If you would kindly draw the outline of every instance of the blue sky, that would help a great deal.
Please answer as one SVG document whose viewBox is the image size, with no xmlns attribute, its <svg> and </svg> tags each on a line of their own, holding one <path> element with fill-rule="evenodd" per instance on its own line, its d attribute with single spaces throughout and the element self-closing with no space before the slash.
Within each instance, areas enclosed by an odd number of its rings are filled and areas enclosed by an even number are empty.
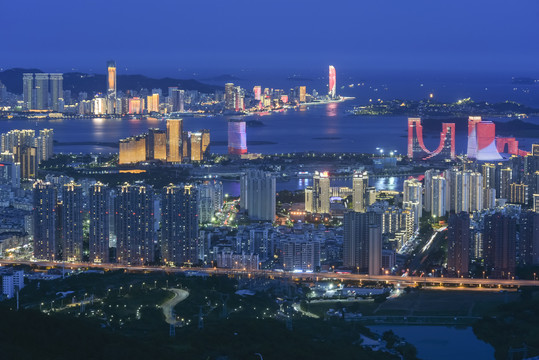
<svg viewBox="0 0 539 360">
<path fill-rule="evenodd" d="M 116 59 L 120 73 L 139 73 L 176 76 L 196 72 L 222 73 L 250 69 L 295 69 L 324 68 L 331 63 L 339 68 L 380 70 L 513 71 L 538 73 L 539 43 L 539 0 L 504 1 L 496 0 L 407 0 L 335 0 L 331 1 L 283 0 L 262 1 L 246 0 L 133 0 L 129 1 L 109 0 L 9 0 L 3 2 L 0 17 L 3 30 L 0 47 L 0 68 L 35 67 L 48 71 L 67 71 L 71 69 L 102 72 L 107 59 Z"/>
</svg>

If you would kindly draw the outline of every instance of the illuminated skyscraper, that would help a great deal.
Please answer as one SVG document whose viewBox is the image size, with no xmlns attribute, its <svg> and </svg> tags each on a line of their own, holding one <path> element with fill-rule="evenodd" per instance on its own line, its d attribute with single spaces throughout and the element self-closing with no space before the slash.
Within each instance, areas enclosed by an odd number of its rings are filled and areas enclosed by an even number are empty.
<svg viewBox="0 0 539 360">
<path fill-rule="evenodd" d="M 190 141 L 190 160 L 195 162 L 199 162 L 203 160 L 202 141 L 202 133 L 200 132 L 191 132 Z"/>
<path fill-rule="evenodd" d="M 299 102 L 303 103 L 306 102 L 306 86 L 300 86 L 299 89 Z"/>
<path fill-rule="evenodd" d="M 482 121 L 481 117 L 477 116 L 470 116 L 468 122 L 468 140 L 467 155 L 469 159 L 486 160 L 497 160 L 502 159 L 497 149 L 495 141 L 495 123 L 488 121 Z"/>
<path fill-rule="evenodd" d="M 154 238 L 153 234 L 154 224 L 154 207 L 153 188 L 144 186 L 125 184 L 118 189 L 118 193 L 115 202 L 115 212 L 114 221 L 115 231 L 117 238 L 117 250 L 116 259 L 120 264 L 141 265 L 154 261 Z"/>
<path fill-rule="evenodd" d="M 89 261 L 93 263 L 108 263 L 109 261 L 110 218 L 110 193 L 108 187 L 98 182 L 90 187 L 89 192 Z"/>
<path fill-rule="evenodd" d="M 166 161 L 166 144 L 167 140 L 166 135 L 166 131 L 154 128 L 150 128 L 148 132 L 147 143 L 146 141 L 147 149 L 147 154 L 148 160 L 159 160 Z"/>
<path fill-rule="evenodd" d="M 202 151 L 203 157 L 206 157 L 210 155 L 210 130 L 206 129 L 202 129 L 204 130 L 201 130 L 202 136 Z"/>
<path fill-rule="evenodd" d="M 329 68 L 329 89 L 328 93 L 330 98 L 333 99 L 337 98 L 336 97 L 336 71 L 334 66 L 330 65 Z"/>
<path fill-rule="evenodd" d="M 261 99 L 261 86 L 254 86 L 253 91 L 254 95 L 254 99 L 257 101 L 260 101 Z"/>
<path fill-rule="evenodd" d="M 382 227 L 381 229 L 382 218 L 379 214 L 372 212 L 359 213 L 357 212 L 348 212 L 344 214 L 344 222 L 343 227 L 344 231 L 343 246 L 343 265 L 347 268 L 360 272 L 368 273 L 372 275 L 379 275 L 381 268 L 382 246 Z"/>
<path fill-rule="evenodd" d="M 50 159 L 54 154 L 54 139 L 53 141 L 54 133 L 54 129 L 44 129 L 39 131 L 39 137 L 36 139 L 38 147 L 39 162 Z"/>
<path fill-rule="evenodd" d="M 236 119 L 232 119 L 228 121 L 228 153 L 232 155 L 239 155 L 247 153 L 246 130 L 246 124 L 244 120 Z"/>
<path fill-rule="evenodd" d="M 119 140 L 119 164 L 131 164 L 146 161 L 147 159 L 147 135 L 146 134 Z"/>
<path fill-rule="evenodd" d="M 63 111 L 63 74 L 59 73 L 50 73 L 50 90 L 51 106 L 52 110 L 57 111 Z"/>
<path fill-rule="evenodd" d="M 367 192 L 369 178 L 367 173 L 362 173 L 354 174 L 353 179 L 353 208 L 355 212 L 366 212 L 366 190 Z"/>
<path fill-rule="evenodd" d="M 162 199 L 161 216 L 161 239 L 163 260 L 168 263 L 172 263 L 176 265 L 195 264 L 199 262 L 200 245 L 198 239 L 198 205 L 199 197 L 197 188 L 191 185 L 169 185 L 163 189 Z"/>
<path fill-rule="evenodd" d="M 23 101 L 24 105 L 23 106 L 25 110 L 30 110 L 34 108 L 34 74 L 32 73 L 24 73 L 23 76 Z"/>
<path fill-rule="evenodd" d="M 408 118 L 408 150 L 407 154 L 410 159 L 419 159 L 423 160 L 436 159 L 455 159 L 455 123 L 442 123 L 442 131 L 440 134 L 440 143 L 437 149 L 433 151 L 428 150 L 424 144 L 423 139 L 421 120 L 420 118 Z"/>
<path fill-rule="evenodd" d="M 235 87 L 233 83 L 226 83 L 225 86 L 225 109 L 229 110 L 233 110 L 235 109 L 236 101 L 236 94 Z"/>
<path fill-rule="evenodd" d="M 198 187 L 200 196 L 199 207 L 199 223 L 210 223 L 216 211 L 222 210 L 223 202 L 223 187 L 222 182 L 218 182 L 214 180 L 215 181 L 207 181 L 202 184 Z"/>
<path fill-rule="evenodd" d="M 445 216 L 446 212 L 446 180 L 441 176 L 433 176 L 432 179 L 431 202 L 432 207 L 431 216 L 434 217 L 440 217 Z"/>
<path fill-rule="evenodd" d="M 247 211 L 250 218 L 254 220 L 267 221 L 274 221 L 276 212 L 276 179 L 271 173 L 262 171 L 250 170 L 241 176 L 240 189 L 241 193 L 240 200 L 240 206 Z"/>
<path fill-rule="evenodd" d="M 56 225 L 56 214 L 55 210 L 56 202 L 56 190 L 53 184 L 39 180 L 33 184 L 33 216 L 34 258 L 45 260 L 57 260 L 56 233 L 55 235 Z"/>
<path fill-rule="evenodd" d="M 167 119 L 167 133 L 166 156 L 167 162 L 176 163 L 181 163 L 182 159 L 182 140 L 183 134 L 182 129 L 183 119 Z"/>
<path fill-rule="evenodd" d="M 115 114 L 116 98 L 117 94 L 116 71 L 116 65 L 115 61 L 108 61 L 107 64 L 107 108 L 109 114 Z"/>
<path fill-rule="evenodd" d="M 64 185 L 62 198 L 63 200 L 62 223 L 62 259 L 65 261 L 79 262 L 82 260 L 83 240 L 83 205 L 82 186 L 73 182 L 68 184 Z"/>
<path fill-rule="evenodd" d="M 330 213 L 330 182 L 329 173 L 325 172 L 320 173 L 316 171 L 313 177 L 313 208 L 315 213 L 326 214 Z"/>
</svg>

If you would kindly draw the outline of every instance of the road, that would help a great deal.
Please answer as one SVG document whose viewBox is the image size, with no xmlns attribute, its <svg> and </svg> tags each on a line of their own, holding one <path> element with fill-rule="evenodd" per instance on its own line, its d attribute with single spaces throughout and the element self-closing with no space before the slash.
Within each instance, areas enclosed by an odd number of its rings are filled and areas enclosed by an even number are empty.
<svg viewBox="0 0 539 360">
<path fill-rule="evenodd" d="M 437 286 L 446 285 L 454 285 L 488 287 L 508 287 L 539 286 L 539 280 L 472 278 L 435 277 L 425 276 L 370 275 L 360 274 L 323 272 L 319 273 L 301 273 L 281 272 L 269 270 L 238 270 L 218 268 L 191 268 L 156 266 L 132 266 L 117 264 L 64 263 L 58 262 L 44 261 L 12 260 L 0 259 L 0 265 L 26 265 L 45 268 L 50 267 L 62 267 L 74 269 L 83 268 L 94 268 L 108 270 L 122 270 L 143 272 L 194 273 L 198 272 L 210 275 L 240 275 L 252 277 L 266 277 L 279 279 L 279 278 L 295 280 L 322 281 L 321 280 L 343 280 L 357 281 L 380 282 L 390 284 L 398 284 L 406 286 L 411 285 Z"/>
<path fill-rule="evenodd" d="M 179 303 L 183 301 L 189 296 L 189 292 L 185 290 L 181 289 L 173 288 L 172 288 L 166 290 L 171 291 L 174 293 L 174 297 L 170 299 L 161 305 L 162 310 L 165 317 L 166 322 L 171 325 L 176 325 L 178 322 L 173 314 L 173 310 L 175 306 Z"/>
</svg>

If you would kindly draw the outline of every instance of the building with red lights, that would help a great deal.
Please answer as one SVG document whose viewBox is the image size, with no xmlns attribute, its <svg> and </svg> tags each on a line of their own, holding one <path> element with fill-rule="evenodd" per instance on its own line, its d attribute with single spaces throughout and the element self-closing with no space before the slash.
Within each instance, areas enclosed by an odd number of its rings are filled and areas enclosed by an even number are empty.
<svg viewBox="0 0 539 360">
<path fill-rule="evenodd" d="M 428 150 L 424 144 L 423 137 L 423 128 L 421 124 L 421 118 L 408 118 L 408 157 L 415 160 L 420 160 L 455 159 L 455 123 L 442 123 L 442 131 L 440 135 L 440 145 L 433 151 Z"/>
<path fill-rule="evenodd" d="M 331 99 L 335 99 L 336 97 L 336 71 L 334 66 L 330 65 L 329 68 L 329 89 L 328 94 Z"/>
<path fill-rule="evenodd" d="M 245 121 L 237 119 L 232 119 L 228 121 L 228 153 L 232 155 L 241 155 L 247 153 L 246 134 L 246 125 Z"/>
</svg>

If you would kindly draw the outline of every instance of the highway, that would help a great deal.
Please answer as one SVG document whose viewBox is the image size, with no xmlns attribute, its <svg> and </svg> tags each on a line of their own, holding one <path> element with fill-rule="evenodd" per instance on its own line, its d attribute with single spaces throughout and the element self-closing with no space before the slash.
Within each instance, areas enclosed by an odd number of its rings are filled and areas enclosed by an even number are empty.
<svg viewBox="0 0 539 360">
<path fill-rule="evenodd" d="M 459 286 L 482 287 L 512 287 L 539 286 L 539 280 L 501 279 L 477 278 L 462 278 L 419 276 L 373 275 L 328 272 L 312 273 L 281 272 L 270 270 L 238 270 L 219 268 L 202 268 L 192 267 L 188 268 L 157 266 L 132 266 L 120 264 L 63 263 L 62 262 L 42 261 L 16 260 L 0 259 L 0 265 L 26 265 L 45 268 L 50 267 L 73 269 L 84 268 L 91 268 L 107 270 L 120 270 L 144 272 L 189 273 L 197 272 L 212 275 L 241 275 L 251 277 L 261 277 L 278 278 L 294 280 L 319 281 L 326 280 L 344 280 L 364 282 L 379 282 L 389 284 L 433 286 Z"/>
</svg>

